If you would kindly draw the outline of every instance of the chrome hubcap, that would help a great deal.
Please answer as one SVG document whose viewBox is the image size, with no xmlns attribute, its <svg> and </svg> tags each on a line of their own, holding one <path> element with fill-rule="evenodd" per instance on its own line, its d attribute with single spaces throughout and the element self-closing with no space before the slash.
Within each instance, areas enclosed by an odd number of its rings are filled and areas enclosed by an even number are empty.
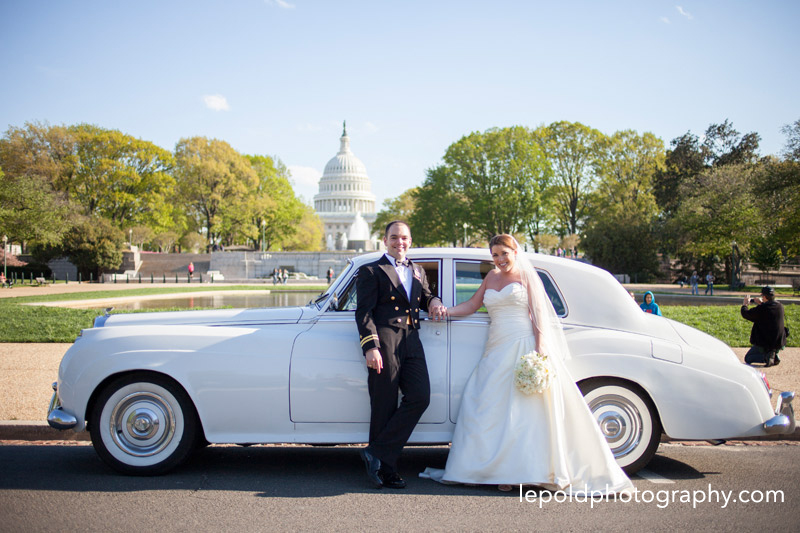
<svg viewBox="0 0 800 533">
<path fill-rule="evenodd" d="M 160 395 L 150 392 L 136 392 L 121 399 L 113 409 L 109 422 L 110 433 L 117 447 L 132 456 L 143 457 L 154 455 L 165 449 L 173 440 L 176 425 L 174 412 L 168 400 Z"/>
<path fill-rule="evenodd" d="M 631 453 L 641 442 L 644 428 L 642 417 L 638 409 L 625 397 L 614 394 L 605 394 L 597 397 L 589 403 L 589 407 L 598 423 L 600 428 L 608 443 L 615 458 L 623 457 Z"/>
</svg>

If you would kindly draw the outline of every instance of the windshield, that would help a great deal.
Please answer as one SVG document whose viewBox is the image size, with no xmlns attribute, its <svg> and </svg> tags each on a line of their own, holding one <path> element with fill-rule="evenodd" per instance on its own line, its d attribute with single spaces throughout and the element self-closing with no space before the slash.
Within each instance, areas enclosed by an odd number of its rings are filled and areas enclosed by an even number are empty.
<svg viewBox="0 0 800 533">
<path fill-rule="evenodd" d="M 350 271 L 353 267 L 353 260 L 348 258 L 348 264 L 335 279 L 328 288 L 313 300 L 309 301 L 308 306 L 320 309 L 322 303 L 328 299 L 340 285 L 341 280 L 346 279 Z"/>
</svg>

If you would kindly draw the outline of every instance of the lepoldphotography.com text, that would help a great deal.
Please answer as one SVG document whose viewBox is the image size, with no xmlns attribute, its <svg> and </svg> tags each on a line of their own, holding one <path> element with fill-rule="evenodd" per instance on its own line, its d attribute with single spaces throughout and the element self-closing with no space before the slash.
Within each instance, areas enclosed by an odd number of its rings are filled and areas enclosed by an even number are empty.
<svg viewBox="0 0 800 533">
<path fill-rule="evenodd" d="M 776 504 L 784 503 L 784 490 L 723 490 L 713 489 L 709 483 L 707 489 L 697 489 L 693 490 L 681 489 L 642 490 L 636 489 L 631 492 L 611 493 L 608 487 L 603 491 L 589 491 L 587 486 L 583 492 L 550 491 L 524 490 L 523 485 L 519 485 L 519 501 L 527 503 L 537 503 L 541 509 L 544 504 L 552 502 L 559 503 L 589 503 L 592 508 L 597 504 L 608 502 L 637 503 L 655 503 L 657 507 L 663 509 L 672 504 L 680 503 L 684 504 L 689 503 L 695 508 L 706 505 L 716 505 L 724 509 L 731 504 L 769 503 Z"/>
</svg>

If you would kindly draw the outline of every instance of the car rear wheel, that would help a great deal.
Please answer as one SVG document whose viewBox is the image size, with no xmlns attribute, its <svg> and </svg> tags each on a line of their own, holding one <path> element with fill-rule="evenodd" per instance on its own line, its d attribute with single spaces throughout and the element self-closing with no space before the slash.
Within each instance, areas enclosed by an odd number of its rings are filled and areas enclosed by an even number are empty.
<svg viewBox="0 0 800 533">
<path fill-rule="evenodd" d="M 189 397 L 181 387 L 166 377 L 150 373 L 135 373 L 120 378 L 107 385 L 100 393 L 94 405 L 90 419 L 90 430 L 93 446 L 100 457 L 113 468 L 125 474 L 142 475 L 155 475 L 163 473 L 181 464 L 191 454 L 197 440 L 199 426 L 195 409 Z"/>
<path fill-rule="evenodd" d="M 627 474 L 631 475 L 641 469 L 651 460 L 659 445 L 662 429 L 659 417 L 653 404 L 648 395 L 635 384 L 622 380 L 610 378 L 596 378 L 581 382 L 579 386 L 590 409 L 608 443 L 617 462 Z"/>
</svg>

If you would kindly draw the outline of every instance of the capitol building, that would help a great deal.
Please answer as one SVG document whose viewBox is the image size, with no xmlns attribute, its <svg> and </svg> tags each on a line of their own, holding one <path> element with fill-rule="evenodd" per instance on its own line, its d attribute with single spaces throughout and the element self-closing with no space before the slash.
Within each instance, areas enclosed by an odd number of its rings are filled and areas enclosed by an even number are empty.
<svg viewBox="0 0 800 533">
<path fill-rule="evenodd" d="M 323 223 L 325 246 L 328 251 L 341 250 L 370 251 L 377 249 L 378 243 L 372 237 L 372 226 L 376 218 L 376 197 L 371 192 L 371 184 L 364 165 L 350 150 L 350 139 L 347 134 L 345 123 L 341 137 L 339 151 L 326 165 L 319 183 L 319 192 L 313 198 L 315 210 Z"/>
</svg>

